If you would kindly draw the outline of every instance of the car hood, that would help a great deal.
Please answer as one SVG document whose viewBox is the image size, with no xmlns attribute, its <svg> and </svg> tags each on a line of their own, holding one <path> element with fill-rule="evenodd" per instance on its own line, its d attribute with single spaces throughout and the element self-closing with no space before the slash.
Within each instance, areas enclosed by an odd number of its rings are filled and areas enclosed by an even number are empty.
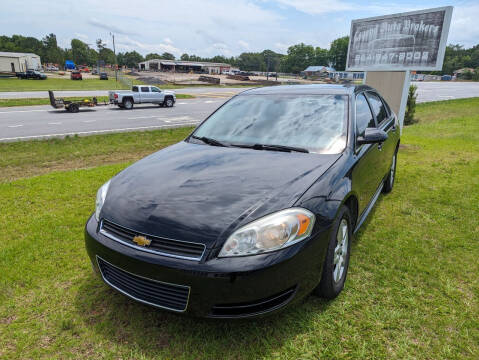
<svg viewBox="0 0 479 360">
<path fill-rule="evenodd" d="M 112 179 L 102 211 L 101 217 L 117 224 L 145 234 L 205 244 L 209 247 L 214 247 L 218 242 L 222 242 L 238 227 L 266 214 L 292 206 L 314 181 L 320 176 L 337 160 L 340 155 L 323 155 L 304 153 L 293 153 L 211 146 L 182 142 L 148 156 L 122 171 Z"/>
</svg>

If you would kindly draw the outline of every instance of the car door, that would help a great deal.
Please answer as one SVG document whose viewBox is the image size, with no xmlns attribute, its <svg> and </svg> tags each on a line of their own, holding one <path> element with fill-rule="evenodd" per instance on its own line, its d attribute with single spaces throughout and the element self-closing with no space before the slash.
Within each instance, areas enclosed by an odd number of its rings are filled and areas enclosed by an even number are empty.
<svg viewBox="0 0 479 360">
<path fill-rule="evenodd" d="M 396 131 L 399 131 L 396 126 L 395 116 L 378 93 L 369 91 L 365 94 L 375 117 L 378 128 L 384 131 L 388 134 L 388 138 L 385 142 L 381 144 L 381 162 L 380 167 L 384 177 L 387 175 L 390 168 L 396 145 Z"/>
<path fill-rule="evenodd" d="M 146 103 L 151 101 L 151 95 L 149 86 L 141 86 L 140 89 L 140 103 Z"/>
<path fill-rule="evenodd" d="M 382 155 L 377 144 L 368 144 L 358 145 L 356 142 L 357 137 L 364 135 L 366 128 L 372 128 L 376 127 L 376 122 L 364 93 L 358 93 L 355 99 L 355 121 L 354 126 L 355 134 L 355 150 L 356 163 L 352 172 L 352 183 L 353 191 L 358 194 L 358 200 L 359 214 L 362 214 L 374 196 L 382 180 L 383 175 L 381 170 L 377 170 L 381 163 Z"/>
<path fill-rule="evenodd" d="M 164 99 L 164 94 L 159 88 L 152 86 L 151 89 L 151 93 L 152 101 L 150 102 L 157 103 L 163 103 Z"/>
</svg>

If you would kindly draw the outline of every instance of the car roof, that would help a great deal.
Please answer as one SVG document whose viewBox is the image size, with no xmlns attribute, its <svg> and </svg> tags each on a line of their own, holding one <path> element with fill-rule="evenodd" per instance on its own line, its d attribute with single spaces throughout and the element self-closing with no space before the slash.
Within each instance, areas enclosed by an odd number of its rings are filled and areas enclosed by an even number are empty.
<svg viewBox="0 0 479 360">
<path fill-rule="evenodd" d="M 357 93 L 361 91 L 368 90 L 376 91 L 375 89 L 366 85 L 344 84 L 309 84 L 305 85 L 283 85 L 264 87 L 249 89 L 239 94 L 240 95 L 277 95 L 300 94 L 309 94 L 313 95 L 322 94 L 345 94 L 347 95 Z"/>
</svg>

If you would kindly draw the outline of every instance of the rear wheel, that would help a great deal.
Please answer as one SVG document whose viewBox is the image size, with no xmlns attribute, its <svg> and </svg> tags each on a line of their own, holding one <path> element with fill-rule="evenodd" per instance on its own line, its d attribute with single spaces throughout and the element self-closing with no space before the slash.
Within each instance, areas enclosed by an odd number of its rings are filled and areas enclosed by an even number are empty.
<svg viewBox="0 0 479 360">
<path fill-rule="evenodd" d="M 389 172 L 389 173 L 386 179 L 383 187 L 383 191 L 384 193 L 388 193 L 392 191 L 394 185 L 396 174 L 397 153 L 397 151 L 396 151 L 393 156 L 391 166 Z"/>
<path fill-rule="evenodd" d="M 338 215 L 333 224 L 331 229 L 329 242 L 326 256 L 324 261 L 320 283 L 314 291 L 315 294 L 328 299 L 332 299 L 339 295 L 344 286 L 349 265 L 350 251 L 352 238 L 351 217 L 349 209 L 343 205 L 340 210 Z"/>
<path fill-rule="evenodd" d="M 123 100 L 123 107 L 128 110 L 131 110 L 133 107 L 133 101 L 130 99 L 127 99 Z"/>
</svg>

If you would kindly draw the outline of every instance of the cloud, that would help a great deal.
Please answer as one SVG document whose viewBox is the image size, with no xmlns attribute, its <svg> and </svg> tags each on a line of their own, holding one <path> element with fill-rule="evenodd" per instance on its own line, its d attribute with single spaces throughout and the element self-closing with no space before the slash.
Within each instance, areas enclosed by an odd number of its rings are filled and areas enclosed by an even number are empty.
<svg viewBox="0 0 479 360">
<path fill-rule="evenodd" d="M 177 56 L 181 55 L 181 50 L 175 47 L 171 44 L 166 43 L 162 43 L 154 44 L 141 42 L 133 39 L 127 36 L 119 36 L 117 43 L 117 47 L 124 50 L 128 51 L 132 51 L 134 50 L 145 54 L 150 52 L 159 53 L 167 52 L 172 53 Z"/>
<path fill-rule="evenodd" d="M 122 29 L 116 26 L 107 24 L 95 18 L 90 18 L 87 23 L 93 26 L 106 30 L 115 34 L 132 35 L 136 33 L 134 33 L 125 31 Z"/>
<path fill-rule="evenodd" d="M 89 38 L 88 35 L 80 33 L 76 33 L 78 32 L 74 33 L 75 37 L 79 39 L 84 41 L 88 41 Z"/>
<path fill-rule="evenodd" d="M 171 44 L 173 43 L 171 39 L 167 37 L 163 39 L 164 41 L 165 42 Z"/>
<path fill-rule="evenodd" d="M 477 20 L 479 17 L 479 4 L 469 3 L 462 6 L 457 6 L 454 8 L 451 23 L 450 33 L 448 39 L 448 43 L 458 43 L 467 47 L 470 47 L 478 43 L 479 35 L 479 26 L 477 26 Z"/>
<path fill-rule="evenodd" d="M 345 11 L 352 10 L 356 8 L 353 4 L 344 2 L 339 0 L 328 0 L 324 1 L 310 0 L 275 0 L 280 4 L 287 6 L 292 7 L 299 11 L 309 14 L 322 14 L 341 11 Z"/>
<path fill-rule="evenodd" d="M 240 46 L 241 47 L 244 49 L 249 49 L 249 43 L 243 40 L 239 40 L 238 43 Z"/>
</svg>

